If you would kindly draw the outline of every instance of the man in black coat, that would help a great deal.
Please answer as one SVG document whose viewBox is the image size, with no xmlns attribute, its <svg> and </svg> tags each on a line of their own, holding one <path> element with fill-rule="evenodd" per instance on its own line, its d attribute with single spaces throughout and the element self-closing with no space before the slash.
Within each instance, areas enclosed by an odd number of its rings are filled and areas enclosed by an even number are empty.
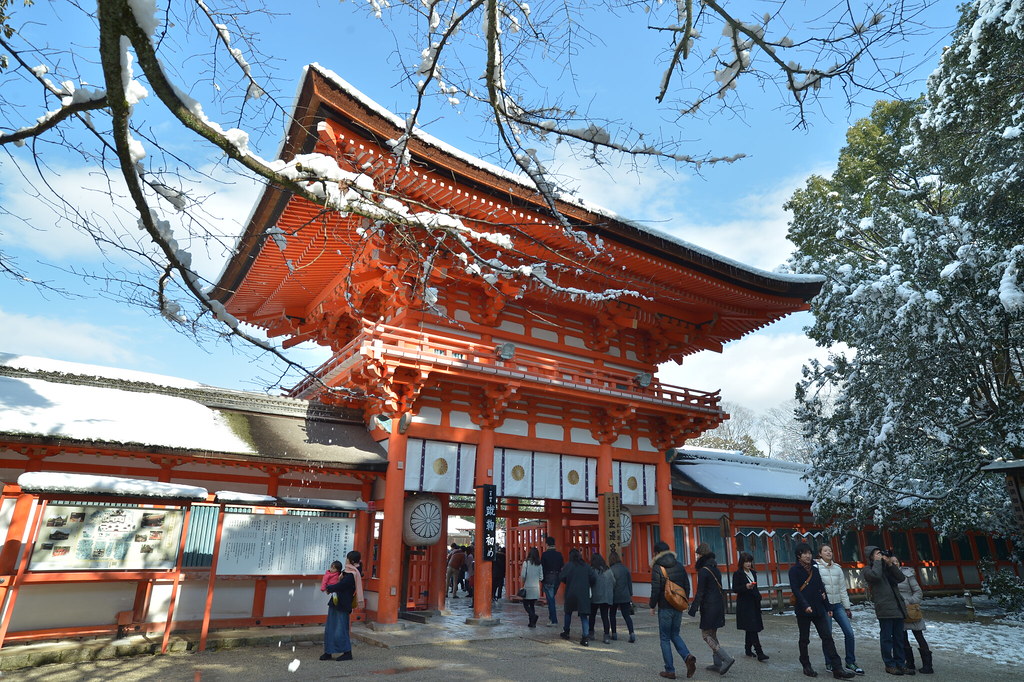
<svg viewBox="0 0 1024 682">
<path fill-rule="evenodd" d="M 549 620 L 548 627 L 558 626 L 558 619 L 555 598 L 559 585 L 559 576 L 565 563 L 562 553 L 555 548 L 555 539 L 547 535 L 546 540 L 547 549 L 541 555 L 541 563 L 543 574 L 543 588 L 549 611 Z"/>
<path fill-rule="evenodd" d="M 684 565 L 679 562 L 665 541 L 658 541 L 654 546 L 655 555 L 651 563 L 651 595 L 649 604 L 653 615 L 657 607 L 660 644 L 666 669 L 658 674 L 666 679 L 676 679 L 672 649 L 674 645 L 677 652 L 683 657 L 687 670 L 687 678 L 693 677 L 696 667 L 696 659 L 689 651 L 680 634 L 682 612 L 674 608 L 664 597 L 666 580 L 670 580 L 683 588 L 686 594 L 690 594 L 690 584 Z"/>
<path fill-rule="evenodd" d="M 818 673 L 811 667 L 808 649 L 810 638 L 810 627 L 813 623 L 822 642 L 823 653 L 831 664 L 834 678 L 839 679 L 854 678 L 855 674 L 844 669 L 842 661 L 837 652 L 831 632 L 831 605 L 828 601 L 823 583 L 814 563 L 812 549 L 807 543 L 800 543 L 795 548 L 797 562 L 789 569 L 789 580 L 791 589 L 796 601 L 795 609 L 799 631 L 799 653 L 804 675 L 817 678 Z"/>
</svg>

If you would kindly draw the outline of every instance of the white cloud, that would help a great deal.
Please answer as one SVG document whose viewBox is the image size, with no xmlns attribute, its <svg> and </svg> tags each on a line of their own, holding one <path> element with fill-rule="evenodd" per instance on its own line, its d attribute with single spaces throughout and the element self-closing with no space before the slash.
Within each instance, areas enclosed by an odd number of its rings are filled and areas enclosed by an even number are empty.
<svg viewBox="0 0 1024 682">
<path fill-rule="evenodd" d="M 145 357 L 131 350 L 137 346 L 137 339 L 109 325 L 100 326 L 85 322 L 75 322 L 51 317 L 11 313 L 0 309 L 0 329 L 4 330 L 0 351 L 14 354 L 53 358 L 75 362 L 95 363 L 118 367 L 142 365 Z"/>
<path fill-rule="evenodd" d="M 828 350 L 819 347 L 806 335 L 791 332 L 775 333 L 766 330 L 748 336 L 727 345 L 721 354 L 706 351 L 685 359 L 682 367 L 671 363 L 660 366 L 658 378 L 668 384 L 704 391 L 720 390 L 723 401 L 741 405 L 757 412 L 762 412 L 794 398 L 794 387 L 801 377 L 801 368 L 810 358 L 827 359 Z"/>
<path fill-rule="evenodd" d="M 691 202 L 705 203 L 702 194 L 720 191 L 715 183 L 689 175 L 682 171 L 668 172 L 653 166 L 642 168 L 639 176 L 628 167 L 582 165 L 580 158 L 557 158 L 558 173 L 572 178 L 572 186 L 580 197 L 654 229 L 740 262 L 770 271 L 786 261 L 794 246 L 786 238 L 789 216 L 782 206 L 812 173 L 831 173 L 825 168 L 810 168 L 761 184 L 760 188 L 743 194 L 737 191 L 734 200 L 726 202 L 728 209 L 711 221 L 695 219 L 690 209 Z"/>
<path fill-rule="evenodd" d="M 103 240 L 155 254 L 155 246 L 138 225 L 138 215 L 119 174 L 105 172 L 96 167 L 52 167 L 46 178 L 55 191 L 48 189 L 33 167 L 15 160 L 12 169 L 0 184 L 0 204 L 8 214 L 1 231 L 5 249 L 10 254 L 29 253 L 30 257 L 56 264 L 92 265 L 104 261 L 125 265 L 130 257 L 108 243 L 102 252 L 90 232 L 82 227 L 83 220 Z M 199 177 L 183 179 L 182 187 L 198 204 L 189 209 L 193 221 L 156 197 L 150 197 L 150 206 L 171 223 L 176 241 L 192 254 L 192 267 L 204 278 L 211 281 L 218 275 L 255 202 L 259 185 L 247 177 L 230 174 L 221 166 L 207 166 Z"/>
</svg>

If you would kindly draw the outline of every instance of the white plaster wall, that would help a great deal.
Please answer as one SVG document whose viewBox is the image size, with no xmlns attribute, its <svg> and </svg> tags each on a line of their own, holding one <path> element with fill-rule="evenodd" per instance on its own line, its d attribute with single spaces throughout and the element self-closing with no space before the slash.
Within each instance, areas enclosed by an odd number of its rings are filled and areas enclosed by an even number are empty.
<svg viewBox="0 0 1024 682">
<path fill-rule="evenodd" d="M 19 588 L 10 629 L 14 632 L 26 630 L 109 624 L 116 624 L 116 616 L 118 612 L 132 609 L 135 597 L 135 583 L 88 583 L 30 584 Z"/>
<path fill-rule="evenodd" d="M 242 618 L 251 616 L 254 593 L 254 581 L 234 581 L 218 580 L 215 584 L 214 598 L 210 618 Z M 207 592 L 208 583 L 203 581 L 181 583 L 174 615 L 176 621 L 202 620 Z M 166 622 L 168 608 L 173 587 L 171 583 L 162 583 L 153 587 L 147 618 L 147 622 Z"/>
<path fill-rule="evenodd" d="M 536 426 L 536 437 L 540 438 L 556 440 L 560 441 L 564 439 L 564 427 L 555 424 L 545 423 L 538 423 Z"/>
<path fill-rule="evenodd" d="M 599 442 L 592 435 L 590 429 L 580 428 L 571 428 L 571 434 L 572 442 L 579 444 L 599 445 Z"/>
<path fill-rule="evenodd" d="M 659 452 L 658 448 L 654 447 L 650 441 L 650 439 L 646 437 L 639 437 L 637 440 L 637 450 L 641 451 L 650 452 Z"/>
<path fill-rule="evenodd" d="M 529 432 L 529 425 L 526 421 L 515 419 L 506 419 L 502 424 L 494 429 L 496 433 L 523 436 L 528 436 Z"/>
<path fill-rule="evenodd" d="M 537 327 L 531 329 L 531 337 L 553 342 L 558 342 L 558 335 L 556 331 L 540 328 L 535 328 Z"/>
<path fill-rule="evenodd" d="M 523 324 L 507 320 L 503 320 L 498 327 L 501 331 L 513 333 L 521 335 L 525 335 L 525 328 Z"/>
<path fill-rule="evenodd" d="M 457 411 L 452 411 L 449 416 L 449 420 L 451 428 L 461 428 L 474 430 L 478 429 L 477 425 L 473 423 L 468 413 Z"/>
<path fill-rule="evenodd" d="M 442 412 L 438 408 L 430 407 L 422 407 L 413 418 L 413 422 L 434 425 L 441 425 Z"/>
<path fill-rule="evenodd" d="M 299 581 L 277 582 L 269 584 L 267 589 L 264 612 L 265 617 L 307 615 L 317 615 L 326 613 L 327 603 L 327 596 L 320 591 L 320 579 L 305 581 Z"/>
</svg>

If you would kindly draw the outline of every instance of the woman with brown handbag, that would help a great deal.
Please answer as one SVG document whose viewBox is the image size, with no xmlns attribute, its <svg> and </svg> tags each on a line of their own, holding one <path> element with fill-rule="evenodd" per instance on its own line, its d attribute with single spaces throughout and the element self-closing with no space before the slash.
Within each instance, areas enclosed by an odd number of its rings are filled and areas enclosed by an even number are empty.
<svg viewBox="0 0 1024 682">
<path fill-rule="evenodd" d="M 934 672 L 932 665 L 932 654 L 924 635 L 926 624 L 920 605 L 923 598 L 923 591 L 916 576 L 916 572 L 912 567 L 906 566 L 899 562 L 900 571 L 906 576 L 906 580 L 897 585 L 903 597 L 907 608 L 907 617 L 904 622 L 903 647 L 905 662 L 904 674 L 914 674 L 915 668 L 915 661 L 909 640 L 908 633 L 912 632 L 917 642 L 921 656 L 922 666 L 917 672 L 924 674 L 930 674 Z"/>
</svg>

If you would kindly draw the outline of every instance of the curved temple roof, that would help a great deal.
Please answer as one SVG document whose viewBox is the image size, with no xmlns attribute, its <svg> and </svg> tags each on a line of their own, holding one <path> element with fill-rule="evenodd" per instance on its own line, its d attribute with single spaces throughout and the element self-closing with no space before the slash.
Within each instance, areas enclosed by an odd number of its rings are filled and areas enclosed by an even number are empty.
<svg viewBox="0 0 1024 682">
<path fill-rule="evenodd" d="M 557 207 L 575 226 L 602 240 L 615 258 L 616 266 L 650 281 L 653 290 L 693 297 L 706 309 L 719 309 L 730 315 L 717 335 L 719 342 L 735 339 L 793 312 L 807 308 L 807 303 L 819 290 L 823 279 L 817 276 L 772 273 L 748 266 L 629 220 L 574 197 L 562 196 Z M 293 315 L 311 302 L 348 263 L 345 244 L 334 250 L 320 248 L 316 264 L 292 262 L 291 255 L 310 251 L 312 229 L 289 235 L 287 256 L 266 235 L 298 203 L 306 203 L 281 190 L 268 187 L 258 203 L 232 257 L 220 277 L 212 296 L 230 304 L 231 313 L 256 324 L 275 315 Z M 405 123 L 330 71 L 315 64 L 307 67 L 294 110 L 293 122 L 283 142 L 280 157 L 288 160 L 299 154 L 325 150 L 322 135 L 326 124 L 338 145 L 349 144 L 348 151 L 367 149 L 367 155 L 379 160 L 388 155 L 387 142 L 402 136 Z M 476 158 L 418 130 L 407 145 L 413 161 L 409 171 L 425 194 L 412 197 L 443 202 L 455 196 L 464 206 L 472 200 L 528 221 L 553 220 L 531 181 Z M 558 227 L 551 227 L 543 239 L 558 239 Z M 355 224 L 343 226 L 350 240 L 355 240 Z M 308 221 L 317 211 L 309 204 L 303 217 Z M 411 180 L 403 191 L 419 192 Z"/>
</svg>

